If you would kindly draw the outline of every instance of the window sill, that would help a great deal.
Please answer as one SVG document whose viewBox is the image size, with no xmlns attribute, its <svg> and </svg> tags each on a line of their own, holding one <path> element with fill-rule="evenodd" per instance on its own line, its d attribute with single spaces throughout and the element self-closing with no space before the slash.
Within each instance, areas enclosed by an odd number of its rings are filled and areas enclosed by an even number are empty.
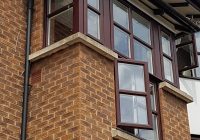
<svg viewBox="0 0 200 140">
<path fill-rule="evenodd" d="M 111 133 L 112 133 L 112 137 L 115 139 L 120 140 L 140 140 L 140 139 L 132 135 L 126 133 L 117 129 L 112 128 Z"/>
<path fill-rule="evenodd" d="M 106 57 L 109 59 L 114 60 L 118 58 L 118 54 L 106 47 L 96 41 L 85 35 L 79 32 L 78 32 L 55 43 L 34 53 L 30 55 L 29 56 L 29 60 L 32 62 L 36 61 L 43 58 L 53 54 L 70 46 L 77 43 L 81 43 L 92 49 L 97 52 Z"/>
<path fill-rule="evenodd" d="M 159 88 L 169 92 L 170 93 L 179 98 L 187 103 L 189 103 L 193 102 L 193 98 L 189 95 L 181 90 L 166 82 L 163 82 L 159 84 Z"/>
</svg>

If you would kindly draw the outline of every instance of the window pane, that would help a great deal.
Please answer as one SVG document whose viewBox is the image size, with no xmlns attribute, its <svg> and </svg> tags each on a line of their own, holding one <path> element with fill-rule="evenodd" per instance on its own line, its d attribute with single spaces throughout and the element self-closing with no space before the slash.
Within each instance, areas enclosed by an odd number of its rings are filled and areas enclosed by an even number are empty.
<svg viewBox="0 0 200 140">
<path fill-rule="evenodd" d="M 157 116 L 155 115 L 153 115 L 153 130 L 149 130 L 139 129 L 135 129 L 135 135 L 146 140 L 159 140 L 158 131 Z"/>
<path fill-rule="evenodd" d="M 199 77 L 200 79 L 200 65 L 199 67 L 195 69 L 196 73 L 196 77 Z M 198 55 L 198 61 L 200 64 L 200 55 Z"/>
<path fill-rule="evenodd" d="M 130 39 L 129 34 L 128 34 L 120 29 L 116 27 L 114 27 L 114 46 L 115 50 L 116 50 L 122 54 L 128 57 L 130 56 Z"/>
<path fill-rule="evenodd" d="M 97 38 L 98 39 L 100 39 L 100 32 L 99 19 L 99 15 L 92 11 L 88 9 L 88 27 L 87 25 L 88 29 L 88 34 L 89 34 Z"/>
<path fill-rule="evenodd" d="M 164 69 L 165 79 L 170 80 L 168 81 L 174 82 L 173 75 L 172 62 L 168 59 L 164 57 L 163 56 L 164 65 Z"/>
<path fill-rule="evenodd" d="M 119 2 L 120 1 L 114 0 L 113 7 L 113 15 L 114 21 L 118 23 L 124 27 L 128 29 L 129 29 L 129 23 L 128 12 L 128 8 Z"/>
<path fill-rule="evenodd" d="M 163 33 L 162 34 L 162 47 L 163 53 L 168 54 L 166 55 L 171 56 L 171 51 L 170 44 L 170 40 L 169 36 Z"/>
<path fill-rule="evenodd" d="M 151 49 L 148 48 L 143 45 L 137 41 L 134 41 L 134 56 L 135 60 L 141 61 L 148 62 L 148 69 L 150 73 L 153 73 L 153 67 L 152 58 L 152 54 Z"/>
<path fill-rule="evenodd" d="M 126 90 L 135 91 L 139 91 L 144 92 L 145 90 L 145 85 L 144 74 L 144 70 L 143 66 L 130 64 L 120 63 L 118 63 L 118 69 L 119 85 L 119 89 Z"/>
<path fill-rule="evenodd" d="M 178 65 L 179 70 L 181 70 L 185 68 L 190 68 L 190 67 L 195 65 L 196 64 L 195 62 L 195 58 L 196 54 L 194 57 L 194 53 L 193 44 L 187 44 L 189 45 L 185 45 L 177 49 L 177 53 Z"/>
<path fill-rule="evenodd" d="M 150 87 L 151 103 L 151 107 L 153 111 L 156 111 L 156 100 L 155 95 L 156 97 L 155 93 L 156 95 L 156 86 L 151 84 Z"/>
<path fill-rule="evenodd" d="M 142 96 L 138 96 L 126 95 L 121 94 L 120 97 L 120 106 L 121 118 L 121 122 L 123 123 L 140 124 L 148 124 L 147 112 L 146 99 L 146 98 Z"/>
<path fill-rule="evenodd" d="M 176 44 L 177 45 L 185 43 L 192 41 L 192 35 L 186 35 L 177 39 L 176 40 L 175 42 Z"/>
<path fill-rule="evenodd" d="M 53 12 L 69 4 L 73 2 L 73 0 L 49 0 L 49 13 Z"/>
<path fill-rule="evenodd" d="M 98 11 L 99 9 L 99 0 L 88 0 L 88 4 L 93 7 L 97 9 Z"/>
<path fill-rule="evenodd" d="M 69 9 L 64 12 L 49 19 L 49 30 L 48 45 L 50 45 L 72 34 L 73 20 L 73 8 L 71 8 Z"/>
<path fill-rule="evenodd" d="M 198 33 L 195 33 L 195 37 L 196 43 L 197 51 L 200 52 L 200 32 L 196 32 Z"/>
<path fill-rule="evenodd" d="M 151 44 L 150 31 L 150 22 L 145 19 L 139 15 L 134 12 L 133 11 L 133 16 L 132 20 L 133 26 L 133 31 L 134 35 L 141 39 L 142 40 L 149 44 Z"/>
</svg>

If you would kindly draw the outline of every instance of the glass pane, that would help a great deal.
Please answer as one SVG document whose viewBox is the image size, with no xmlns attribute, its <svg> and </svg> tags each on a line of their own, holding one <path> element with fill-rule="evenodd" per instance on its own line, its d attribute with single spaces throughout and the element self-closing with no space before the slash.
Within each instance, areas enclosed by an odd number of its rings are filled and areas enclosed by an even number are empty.
<svg viewBox="0 0 200 140">
<path fill-rule="evenodd" d="M 155 95 L 156 97 L 155 93 L 156 95 L 156 86 L 151 84 L 150 87 L 151 103 L 151 107 L 153 111 L 156 111 L 156 100 Z"/>
<path fill-rule="evenodd" d="M 181 70 L 185 68 L 190 68 L 190 67 L 195 65 L 195 58 L 194 54 L 193 45 L 191 44 L 187 44 L 189 45 L 185 45 L 177 49 L 177 53 L 178 65 L 179 70 Z"/>
<path fill-rule="evenodd" d="M 88 0 L 88 4 L 93 7 L 97 9 L 98 11 L 99 9 L 99 0 Z"/>
<path fill-rule="evenodd" d="M 131 64 L 119 63 L 118 64 L 118 69 L 119 85 L 119 89 L 123 90 L 138 91 L 144 92 L 145 90 L 145 85 L 144 74 L 144 70 L 143 66 Z"/>
<path fill-rule="evenodd" d="M 130 39 L 129 34 L 128 34 L 120 29 L 116 27 L 114 27 L 114 46 L 115 50 L 116 50 L 122 54 L 128 57 L 130 56 Z"/>
<path fill-rule="evenodd" d="M 135 60 L 140 61 L 148 62 L 148 69 L 150 73 L 153 73 L 153 67 L 152 58 L 152 54 L 151 49 L 148 48 L 143 45 L 137 41 L 134 41 L 134 56 Z"/>
<path fill-rule="evenodd" d="M 200 79 L 200 66 L 199 67 L 195 69 L 196 73 L 196 77 L 199 77 Z M 200 65 L 200 56 L 200 55 L 198 55 L 198 61 Z"/>
<path fill-rule="evenodd" d="M 119 2 L 120 1 L 114 0 L 113 7 L 113 15 L 114 21 L 118 23 L 124 27 L 128 29 L 129 29 L 129 23 L 128 12 L 128 8 L 124 5 Z"/>
<path fill-rule="evenodd" d="M 97 38 L 98 39 L 100 39 L 100 30 L 99 19 L 99 15 L 92 11 L 88 9 L 88 27 L 87 25 L 88 30 L 88 34 L 89 34 Z"/>
<path fill-rule="evenodd" d="M 170 43 L 170 39 L 169 36 L 163 33 L 162 34 L 162 47 L 163 53 L 168 54 L 166 55 L 171 56 L 171 50 L 170 45 L 171 47 Z"/>
<path fill-rule="evenodd" d="M 73 8 L 71 8 L 69 9 L 64 12 L 49 19 L 49 30 L 48 45 L 50 45 L 72 34 L 73 32 L 72 33 L 73 23 Z"/>
<path fill-rule="evenodd" d="M 135 129 L 135 135 L 146 140 L 159 140 L 158 131 L 157 116 L 155 115 L 153 115 L 153 130 L 138 129 Z"/>
<path fill-rule="evenodd" d="M 165 79 L 170 80 L 168 81 L 174 82 L 173 75 L 172 62 L 168 59 L 164 57 L 163 59 L 164 63 L 164 69 Z"/>
<path fill-rule="evenodd" d="M 123 123 L 140 124 L 148 124 L 147 109 L 146 102 L 146 98 L 142 96 L 138 96 L 126 95 L 121 94 L 120 97 L 120 106 L 121 118 L 121 122 Z"/>
<path fill-rule="evenodd" d="M 181 36 L 178 40 L 177 38 L 175 42 L 176 44 L 177 45 L 185 43 L 192 41 L 192 35 L 186 35 L 182 37 Z"/>
<path fill-rule="evenodd" d="M 133 16 L 132 20 L 133 26 L 133 34 L 142 40 L 149 44 L 151 44 L 150 31 L 150 22 L 145 19 L 139 15 L 134 12 L 133 11 Z"/>
<path fill-rule="evenodd" d="M 198 33 L 195 33 L 195 37 L 196 43 L 197 51 L 200 52 L 200 32 L 196 32 Z"/>
<path fill-rule="evenodd" d="M 72 3 L 73 3 L 73 0 L 49 0 L 49 13 L 51 13 L 63 7 Z"/>
</svg>

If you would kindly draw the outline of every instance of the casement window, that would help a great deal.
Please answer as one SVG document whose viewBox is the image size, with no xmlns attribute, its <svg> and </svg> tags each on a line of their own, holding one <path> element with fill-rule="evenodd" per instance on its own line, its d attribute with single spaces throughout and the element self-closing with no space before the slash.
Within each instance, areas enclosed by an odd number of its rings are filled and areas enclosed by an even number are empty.
<svg viewBox="0 0 200 140">
<path fill-rule="evenodd" d="M 101 40 L 101 23 L 102 11 L 102 7 L 101 0 L 87 0 L 87 34 L 91 37 L 98 40 Z"/>
<path fill-rule="evenodd" d="M 46 20 L 44 21 L 48 22 L 46 24 L 47 39 L 47 46 L 52 44 L 72 34 L 73 32 L 73 0 L 58 0 L 60 1 L 54 0 L 46 0 L 47 7 L 46 8 Z"/>
<path fill-rule="evenodd" d="M 199 46 L 200 40 L 200 33 L 198 32 L 193 35 L 184 35 L 177 39 L 176 42 L 177 51 L 178 65 L 180 76 L 191 78 L 195 78 L 199 79 L 200 77 L 200 70 L 199 66 L 200 58 L 200 44 Z"/>
<path fill-rule="evenodd" d="M 171 39 L 170 35 L 169 35 L 162 31 L 161 34 L 161 44 L 163 59 L 163 64 L 164 78 L 169 81 L 173 83 L 174 83 L 174 77 L 173 62 L 174 60 L 173 55 Z"/>
<path fill-rule="evenodd" d="M 159 134 L 159 114 L 158 109 L 159 111 L 158 106 L 158 100 L 157 85 L 155 83 L 151 83 L 150 86 L 150 90 L 151 102 L 152 118 L 153 130 L 139 129 L 135 129 L 134 131 L 135 135 L 146 140 L 159 140 L 160 135 Z"/>
<path fill-rule="evenodd" d="M 122 57 L 131 58 L 137 61 L 143 61 L 148 62 L 148 68 L 149 72 L 153 74 L 153 65 L 152 50 L 153 48 L 151 44 L 151 23 L 147 20 L 117 0 L 113 0 L 113 12 L 114 40 L 114 50 L 122 56 Z"/>
<path fill-rule="evenodd" d="M 146 63 L 139 62 L 128 60 L 118 60 L 116 67 L 117 86 L 119 90 L 118 89 L 117 96 L 119 102 L 118 103 L 118 116 L 117 121 L 119 126 L 128 126 L 136 128 L 151 128 L 152 126 L 152 119 L 150 107 L 150 102 L 149 85 L 148 80 L 149 80 L 147 67 Z"/>
</svg>

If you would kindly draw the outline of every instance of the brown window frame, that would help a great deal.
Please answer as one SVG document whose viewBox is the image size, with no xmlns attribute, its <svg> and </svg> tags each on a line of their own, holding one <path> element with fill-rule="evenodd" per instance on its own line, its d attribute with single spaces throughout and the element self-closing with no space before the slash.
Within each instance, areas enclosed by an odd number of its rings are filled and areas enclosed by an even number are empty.
<svg viewBox="0 0 200 140">
<path fill-rule="evenodd" d="M 78 21 L 74 18 L 75 16 L 74 9 L 76 5 L 75 6 L 75 1 L 77 0 L 73 0 L 73 2 L 58 9 L 50 13 L 49 12 L 49 1 L 51 0 L 44 0 L 44 23 L 43 21 L 44 27 L 43 25 L 44 29 L 43 38 L 44 39 L 43 43 L 43 47 L 45 47 L 49 46 L 48 43 L 48 39 L 50 34 L 49 31 L 49 26 L 48 21 L 50 18 L 60 14 L 61 13 L 71 8 L 73 8 L 73 20 L 72 18 L 73 22 L 72 33 L 76 33 L 74 32 L 77 31 L 76 27 L 73 25 Z"/>
<path fill-rule="evenodd" d="M 159 42 L 160 48 L 161 62 L 161 66 L 162 76 L 164 80 L 171 84 L 177 86 L 175 87 L 179 87 L 179 77 L 177 63 L 176 53 L 175 40 L 175 35 L 165 28 L 160 26 L 159 27 Z M 168 80 L 168 79 L 165 78 L 164 67 L 164 57 L 171 61 L 172 65 L 173 78 L 173 82 Z M 163 52 L 162 47 L 162 33 L 166 34 L 169 38 L 170 40 L 170 44 L 171 56 L 168 55 Z"/>
<path fill-rule="evenodd" d="M 149 85 L 149 75 L 148 71 L 147 64 L 146 62 L 136 61 L 134 61 L 130 59 L 119 59 L 115 61 L 115 77 L 116 95 L 116 107 L 117 117 L 116 115 L 117 121 L 117 126 L 120 127 L 130 127 L 135 128 L 148 129 L 152 129 L 152 117 L 151 104 L 150 100 Z M 121 123 L 121 120 L 120 115 L 121 117 L 120 110 L 120 94 L 129 95 L 141 96 L 146 98 L 147 116 L 148 121 L 148 125 L 133 124 L 127 123 Z M 139 65 L 143 66 L 144 70 L 144 76 L 145 88 L 145 92 L 141 92 L 125 90 L 120 90 L 119 87 L 118 69 L 118 63 L 123 63 L 128 64 Z"/>
<path fill-rule="evenodd" d="M 198 56 L 200 53 L 197 52 L 196 42 L 195 35 L 194 34 L 190 36 L 192 37 L 191 41 L 186 42 L 178 44 L 177 46 L 176 44 L 176 48 L 180 48 L 185 46 L 186 45 L 190 45 L 191 44 L 193 48 L 194 58 L 195 64 L 190 66 L 191 67 L 184 68 L 179 70 L 179 74 L 180 73 L 184 71 L 190 70 L 199 66 L 198 63 Z"/>
<path fill-rule="evenodd" d="M 90 5 L 89 6 L 88 0 L 83 0 L 84 2 L 84 34 L 85 34 L 96 41 L 102 44 L 104 43 L 104 37 L 103 33 L 104 27 L 104 22 L 103 24 L 104 19 L 102 18 L 104 18 L 103 14 L 104 8 L 104 0 L 99 0 L 99 10 L 94 7 Z M 88 10 L 90 10 L 96 14 L 99 15 L 99 29 L 100 39 L 99 39 L 92 35 L 88 33 Z"/>
<path fill-rule="evenodd" d="M 159 98 L 160 98 L 159 93 L 158 85 L 160 81 L 159 81 L 156 79 L 151 79 L 150 82 L 150 86 L 151 84 L 154 88 L 154 90 L 156 90 L 154 93 L 155 100 L 154 98 L 155 105 L 153 110 L 151 107 L 152 113 L 153 116 L 154 114 L 157 118 L 157 130 L 158 128 L 157 132 L 157 135 L 159 140 L 162 140 L 162 131 L 161 126 L 162 126 L 160 113 L 160 109 Z M 150 96 L 152 95 L 150 92 Z M 135 135 L 139 137 L 141 136 Z"/>
</svg>

